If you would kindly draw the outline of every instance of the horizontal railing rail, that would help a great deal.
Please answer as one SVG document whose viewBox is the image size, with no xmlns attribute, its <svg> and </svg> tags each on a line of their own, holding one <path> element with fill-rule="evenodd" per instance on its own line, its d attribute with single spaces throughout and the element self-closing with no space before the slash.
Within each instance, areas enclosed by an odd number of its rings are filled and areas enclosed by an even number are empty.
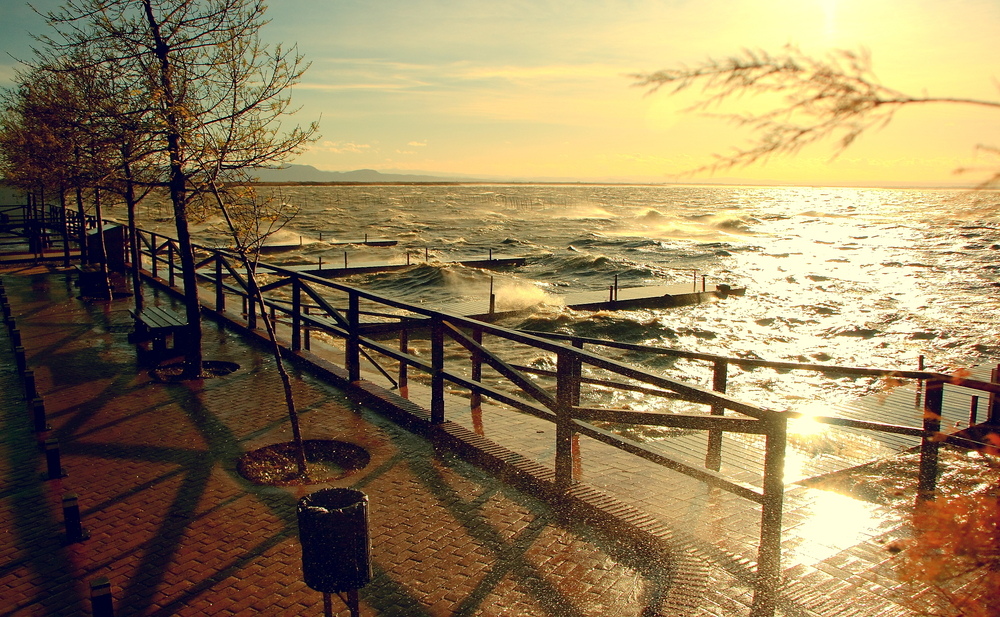
<svg viewBox="0 0 1000 617">
<path fill-rule="evenodd" d="M 991 421 L 1000 421 L 1000 396 L 1000 383 L 987 382 L 962 376 L 961 372 L 951 375 L 933 371 L 844 366 L 732 357 L 595 338 L 555 333 L 531 331 L 541 337 L 569 342 L 576 346 L 590 345 L 705 362 L 712 365 L 714 389 L 725 392 L 729 365 L 751 370 L 765 368 L 786 371 L 807 371 L 830 375 L 839 375 L 853 377 L 876 377 L 895 380 L 915 380 L 919 391 L 920 384 L 934 380 L 957 387 L 963 387 L 990 395 L 991 407 L 989 414 Z M 920 436 L 924 429 L 911 426 L 829 416 L 817 415 L 788 411 L 789 418 L 807 417 L 815 422 L 867 430 L 915 436 Z M 969 394 L 972 407 L 969 424 L 974 425 L 978 395 Z M 535 372 L 543 372 L 528 368 Z"/>
</svg>

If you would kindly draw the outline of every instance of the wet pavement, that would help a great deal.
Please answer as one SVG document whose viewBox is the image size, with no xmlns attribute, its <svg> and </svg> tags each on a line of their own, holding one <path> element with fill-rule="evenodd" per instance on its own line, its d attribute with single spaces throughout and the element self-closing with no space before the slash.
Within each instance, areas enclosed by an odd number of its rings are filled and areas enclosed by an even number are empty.
<svg viewBox="0 0 1000 617">
<path fill-rule="evenodd" d="M 292 368 L 294 392 L 306 439 L 336 439 L 360 445 L 372 455 L 370 465 L 340 479 L 306 487 L 261 487 L 246 482 L 235 469 L 245 452 L 291 438 L 274 359 L 243 337 L 211 322 L 205 327 L 205 357 L 240 364 L 236 373 L 215 379 L 164 382 L 137 363 L 135 347 L 129 341 L 131 300 L 89 301 L 80 298 L 71 275 L 54 268 L 6 265 L 0 273 L 51 430 L 35 433 L 6 327 L 0 330 L 0 525 L 0 592 L 8 615 L 90 615 L 90 582 L 105 576 L 110 581 L 117 615 L 322 615 L 322 595 L 303 584 L 295 504 L 304 495 L 326 487 L 355 487 L 369 495 L 374 579 L 361 592 L 361 615 L 748 615 L 759 511 L 640 462 L 616 463 L 596 449 L 583 454 L 588 461 L 609 461 L 602 472 L 589 466 L 584 481 L 640 508 L 676 531 L 678 554 L 668 556 L 636 550 L 633 544 L 563 516 L 544 501 L 517 490 L 348 399 L 344 393 L 313 374 Z M 894 554 L 885 547 L 909 534 L 905 509 L 793 484 L 787 493 L 783 545 L 785 584 L 778 615 L 908 615 L 905 589 L 894 577 Z M 548 456 L 533 424 L 499 425 L 500 416 L 491 416 L 486 430 L 495 442 L 541 460 Z M 87 540 L 66 544 L 63 497 L 76 493 Z M 40 442 L 58 437 L 65 478 L 48 479 Z M 339 615 L 350 614 L 338 598 L 333 601 Z"/>
</svg>

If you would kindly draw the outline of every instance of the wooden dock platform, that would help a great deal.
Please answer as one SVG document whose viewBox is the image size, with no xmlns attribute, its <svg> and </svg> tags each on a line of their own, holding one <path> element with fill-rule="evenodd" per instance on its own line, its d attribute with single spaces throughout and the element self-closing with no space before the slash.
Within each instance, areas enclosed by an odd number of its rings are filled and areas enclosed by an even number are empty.
<svg viewBox="0 0 1000 617">
<path fill-rule="evenodd" d="M 574 310 L 587 311 L 602 311 L 631 310 L 647 308 L 665 308 L 713 301 L 733 296 L 741 296 L 745 294 L 746 288 L 731 288 L 722 284 L 713 290 L 695 291 L 692 284 L 677 284 L 673 285 L 650 286 L 575 293 L 554 297 L 554 302 L 561 301 L 562 305 Z M 491 299 L 484 297 L 438 307 L 439 310 L 466 317 L 487 321 L 532 310 L 530 306 L 515 308 L 491 307 Z"/>
<path fill-rule="evenodd" d="M 417 262 L 398 264 L 373 264 L 358 266 L 335 267 L 331 265 L 327 266 L 320 264 L 309 264 L 289 266 L 281 266 L 286 269 L 325 278 L 338 278 L 362 274 L 379 273 L 399 271 L 425 263 L 441 265 L 454 264 L 472 268 L 499 270 L 520 267 L 526 264 L 527 259 L 523 257 L 514 257 L 512 258 L 495 258 L 449 262 Z"/>
<path fill-rule="evenodd" d="M 298 242 L 266 243 L 260 247 L 260 252 L 264 254 L 270 254 L 302 249 L 313 244 L 323 243 L 330 246 L 349 246 L 354 245 L 374 247 L 392 247 L 398 244 L 398 240 L 382 239 L 370 239 L 366 237 L 362 240 L 345 240 L 335 241 L 311 240 L 307 243 L 302 240 Z"/>
<path fill-rule="evenodd" d="M 727 285 L 717 285 L 715 290 L 703 289 L 699 291 L 691 284 L 681 284 L 624 288 L 610 288 L 606 291 L 584 292 L 565 295 L 566 306 L 575 310 L 625 310 L 647 308 L 663 308 L 708 302 L 733 296 L 744 296 L 746 288 L 732 288 Z"/>
</svg>

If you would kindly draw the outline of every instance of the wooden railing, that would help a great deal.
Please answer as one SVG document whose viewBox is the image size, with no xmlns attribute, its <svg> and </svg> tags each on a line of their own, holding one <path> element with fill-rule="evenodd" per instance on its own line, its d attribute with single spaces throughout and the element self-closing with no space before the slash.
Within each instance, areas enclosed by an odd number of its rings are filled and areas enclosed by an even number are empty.
<svg viewBox="0 0 1000 617">
<path fill-rule="evenodd" d="M 556 486 L 565 489 L 577 481 L 572 442 L 583 435 L 762 506 L 753 616 L 773 614 L 780 577 L 780 548 L 784 485 L 783 473 L 789 420 L 799 416 L 793 412 L 775 411 L 725 395 L 728 365 L 821 371 L 863 376 L 889 375 L 925 382 L 922 426 L 916 427 L 830 417 L 816 418 L 829 424 L 912 435 L 921 439 L 920 496 L 931 497 L 935 487 L 944 383 L 952 383 L 992 394 L 1000 393 L 997 384 L 920 371 L 891 371 L 740 359 L 642 346 L 641 349 L 710 363 L 714 369 L 711 388 L 668 378 L 584 348 L 588 345 L 630 350 L 641 347 L 624 343 L 545 333 L 519 331 L 407 303 L 330 280 L 265 263 L 256 266 L 264 308 L 260 310 L 248 291 L 248 274 L 239 256 L 229 251 L 197 246 L 197 280 L 209 307 L 222 315 L 236 315 L 252 330 L 262 318 L 279 325 L 279 334 L 294 353 L 310 347 L 310 337 L 324 336 L 326 344 L 339 353 L 350 382 L 362 380 L 362 361 L 370 363 L 392 386 L 406 393 L 413 370 L 429 385 L 429 399 L 425 404 L 433 424 L 446 421 L 446 398 L 450 392 L 466 391 L 473 410 L 486 399 L 555 424 L 554 473 Z M 597 426 L 593 422 L 680 428 L 708 433 L 704 466 L 696 466 Z M 721 474 L 722 434 L 728 432 L 763 436 L 764 454 L 759 483 L 749 484 Z M 584 400 L 589 392 L 583 385 L 593 384 L 685 402 L 704 411 L 697 413 L 654 413 L 608 409 Z M 140 269 L 171 288 L 182 278 L 176 240 L 150 231 L 137 230 L 135 239 L 140 249 Z M 510 359 L 512 350 L 529 348 L 554 358 L 555 370 L 545 372 L 515 365 Z M 430 345 L 428 356 L 410 351 L 417 336 Z"/>
<path fill-rule="evenodd" d="M 85 232 L 97 228 L 98 219 L 91 215 L 82 215 L 77 211 L 54 205 L 33 202 L 28 204 L 4 205 L 0 207 L 0 229 L 13 232 L 28 239 L 30 251 L 37 256 L 54 251 L 61 251 L 68 262 L 70 250 L 81 248 Z"/>
<path fill-rule="evenodd" d="M 281 325 L 291 351 L 301 351 L 310 338 L 322 333 L 342 347 L 343 366 L 350 381 L 362 380 L 362 358 L 379 367 L 380 374 L 392 378 L 375 358 L 394 363 L 398 376 L 392 383 L 403 390 L 415 370 L 429 382 L 428 407 L 433 424 L 446 421 L 446 397 L 449 390 L 466 390 L 473 408 L 487 399 L 555 424 L 555 486 L 566 489 L 574 483 L 573 442 L 575 434 L 590 437 L 748 500 L 762 507 L 756 603 L 759 615 L 769 614 L 780 577 L 780 539 L 784 489 L 783 474 L 788 414 L 759 407 L 698 386 L 671 379 L 586 350 L 528 333 L 406 303 L 330 280 L 265 263 L 257 264 L 257 274 L 266 309 L 262 315 L 248 294 L 247 273 L 238 256 L 225 250 L 197 247 L 197 278 L 212 299 L 210 307 L 223 314 L 235 299 L 248 328 L 256 328 L 259 319 L 272 319 Z M 727 478 L 716 470 L 695 466 L 593 425 L 594 421 L 676 427 L 720 433 L 733 432 L 764 436 L 765 452 L 760 487 Z M 584 367 L 613 374 L 635 386 L 705 407 L 709 414 L 646 413 L 603 409 L 582 404 Z M 145 270 L 172 287 L 180 280 L 180 267 L 175 239 L 140 229 L 137 234 Z M 549 385 L 507 361 L 513 349 L 527 348 L 553 356 L 557 368 Z M 429 340 L 430 356 L 419 356 L 409 350 L 416 334 Z M 740 417 L 722 415 L 728 411 Z"/>
<path fill-rule="evenodd" d="M 946 384 L 984 393 L 988 402 L 986 422 L 1000 425 L 1000 386 L 995 378 L 990 383 L 957 375 L 948 375 L 920 370 L 915 371 L 845 366 L 738 358 L 556 333 L 533 332 L 536 336 L 564 341 L 581 348 L 587 345 L 679 358 L 711 364 L 712 390 L 725 393 L 730 366 L 752 369 L 767 368 L 784 371 L 807 371 L 830 375 L 880 378 L 899 382 L 911 380 L 916 382 L 916 397 L 914 406 L 920 415 L 920 427 L 823 415 L 807 415 L 811 421 L 842 427 L 913 436 L 921 439 L 921 463 L 918 490 L 923 497 L 933 497 L 936 480 L 936 448 L 939 443 L 954 442 L 966 447 L 970 445 L 991 446 L 987 443 L 976 444 L 970 438 L 954 438 L 941 432 L 941 425 L 945 420 L 943 406 L 943 389 Z M 980 395 L 969 394 L 968 417 L 948 418 L 949 423 L 958 424 L 966 420 L 968 426 L 977 425 Z M 710 439 L 706 462 L 707 468 L 719 469 L 721 441 Z M 784 414 L 790 419 L 804 417 L 800 412 L 789 411 Z"/>
<path fill-rule="evenodd" d="M 576 481 L 572 443 L 576 436 L 586 436 L 762 506 L 753 615 L 772 615 L 780 573 L 780 544 L 784 486 L 783 477 L 788 421 L 802 414 L 770 410 L 725 395 L 729 366 L 815 371 L 829 374 L 916 380 L 923 385 L 920 427 L 827 416 L 809 416 L 814 421 L 844 427 L 908 435 L 921 439 L 918 493 L 922 499 L 934 497 L 939 446 L 950 439 L 941 433 L 943 390 L 947 383 L 1000 397 L 999 384 L 923 371 L 906 371 L 743 359 L 548 333 L 520 331 L 410 304 L 311 275 L 260 262 L 256 274 L 263 279 L 266 313 L 260 315 L 247 295 L 246 272 L 234 254 L 199 246 L 198 279 L 214 291 L 214 310 L 224 312 L 229 298 L 238 298 L 248 327 L 257 328 L 257 319 L 271 319 L 285 328 L 293 352 L 308 348 L 311 335 L 322 333 L 342 343 L 344 367 L 351 381 L 361 380 L 363 358 L 394 386 L 405 391 L 411 370 L 424 375 L 430 386 L 429 410 L 432 423 L 445 422 L 448 388 L 467 391 L 473 410 L 488 399 L 555 424 L 554 473 L 557 487 L 567 488 Z M 704 467 L 698 467 L 596 426 L 593 422 L 678 428 L 708 432 Z M 658 353 L 712 364 L 712 388 L 667 378 L 586 349 L 586 345 Z M 706 413 L 655 413 L 615 410 L 583 404 L 584 384 L 596 384 L 701 405 Z M 763 435 L 764 459 L 759 487 L 720 474 L 724 432 Z M 145 231 L 139 234 L 152 273 L 174 284 L 180 272 L 174 240 Z M 555 356 L 554 372 L 518 366 L 505 359 L 512 348 L 526 347 Z M 430 358 L 409 353 L 409 343 L 418 334 L 430 340 Z M 584 369 L 609 375 L 613 378 L 584 378 Z M 396 379 L 376 358 L 387 360 L 396 366 Z M 996 419 L 995 405 L 991 405 L 991 419 Z M 394 344 L 386 336 L 398 337 Z"/>
</svg>

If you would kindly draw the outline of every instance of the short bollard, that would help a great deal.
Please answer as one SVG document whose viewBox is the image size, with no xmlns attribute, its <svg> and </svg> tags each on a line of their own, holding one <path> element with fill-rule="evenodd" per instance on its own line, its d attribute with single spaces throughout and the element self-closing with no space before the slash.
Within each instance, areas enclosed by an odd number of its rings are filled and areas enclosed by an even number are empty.
<svg viewBox="0 0 1000 617">
<path fill-rule="evenodd" d="M 23 374 L 27 367 L 25 350 L 23 346 L 16 346 L 14 349 L 16 364 L 18 371 Z"/>
<path fill-rule="evenodd" d="M 61 456 L 58 438 L 53 437 L 45 440 L 44 445 L 47 467 L 47 479 L 51 480 L 68 476 L 61 466 Z"/>
<path fill-rule="evenodd" d="M 341 597 L 350 609 L 352 617 L 358 617 L 360 613 L 358 590 L 366 585 L 372 578 L 368 524 L 368 498 L 362 491 L 344 488 L 322 489 L 301 499 L 297 508 L 304 577 L 305 583 L 311 588 L 324 594 L 324 610 L 327 617 L 333 616 L 330 594 L 347 592 L 347 598 Z"/>
<path fill-rule="evenodd" d="M 8 319 L 11 315 L 11 308 L 9 303 L 4 299 L 0 304 L 0 310 L 2 310 L 3 316 Z"/>
<path fill-rule="evenodd" d="M 9 332 L 11 343 L 12 348 L 21 347 L 22 343 L 21 334 L 19 329 L 15 327 Z"/>
<path fill-rule="evenodd" d="M 105 577 L 100 577 L 90 581 L 90 592 L 92 615 L 94 617 L 114 617 L 113 602 L 110 581 Z"/>
<path fill-rule="evenodd" d="M 83 528 L 78 502 L 78 496 L 73 493 L 66 493 L 62 499 L 65 529 L 66 532 L 63 541 L 64 545 L 80 542 L 89 538 L 90 533 Z"/>
<path fill-rule="evenodd" d="M 31 408 L 35 432 L 39 433 L 51 430 L 51 426 L 47 422 L 45 411 L 44 402 L 41 398 L 36 397 L 32 399 L 30 404 Z"/>
<path fill-rule="evenodd" d="M 25 398 L 26 400 L 30 401 L 38 397 L 38 396 L 34 373 L 32 370 L 25 370 L 22 377 L 24 386 Z"/>
</svg>

